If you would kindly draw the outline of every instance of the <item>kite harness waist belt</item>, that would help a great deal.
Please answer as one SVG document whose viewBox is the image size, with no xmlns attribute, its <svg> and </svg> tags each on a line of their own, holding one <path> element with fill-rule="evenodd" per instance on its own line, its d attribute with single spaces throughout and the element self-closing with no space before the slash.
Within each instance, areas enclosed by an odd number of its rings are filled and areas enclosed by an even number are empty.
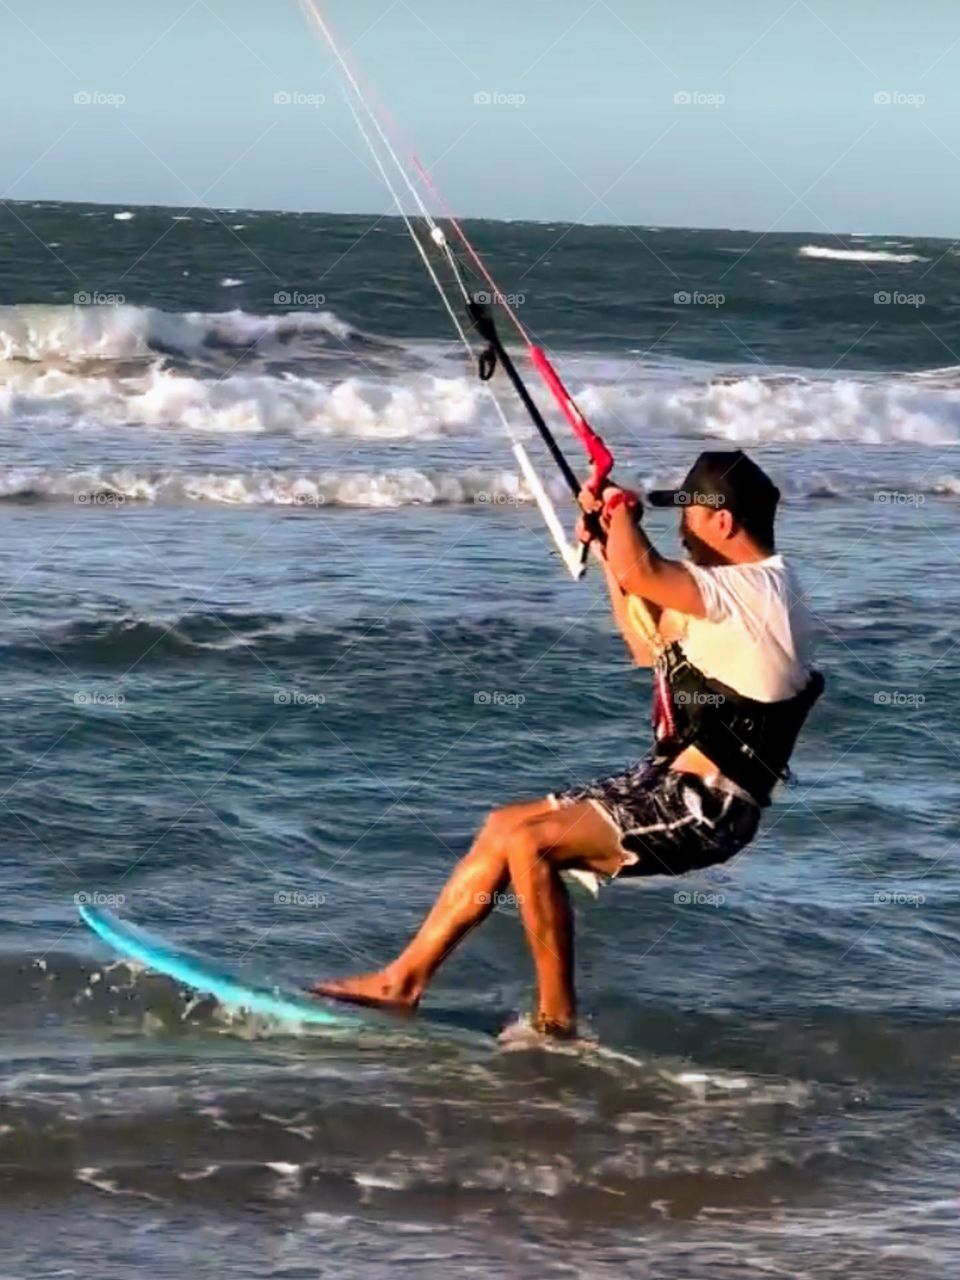
<svg viewBox="0 0 960 1280">
<path fill-rule="evenodd" d="M 789 776 L 788 763 L 806 718 L 823 691 L 825 682 L 821 672 L 813 671 L 807 685 L 790 699 L 773 702 L 763 702 L 748 698 L 719 681 L 708 677 L 689 661 L 677 641 L 661 653 L 655 668 L 654 728 L 657 736 L 656 759 L 669 764 L 689 746 L 696 746 L 723 775 L 754 798 L 760 807 L 768 806 L 774 785 Z"/>
</svg>

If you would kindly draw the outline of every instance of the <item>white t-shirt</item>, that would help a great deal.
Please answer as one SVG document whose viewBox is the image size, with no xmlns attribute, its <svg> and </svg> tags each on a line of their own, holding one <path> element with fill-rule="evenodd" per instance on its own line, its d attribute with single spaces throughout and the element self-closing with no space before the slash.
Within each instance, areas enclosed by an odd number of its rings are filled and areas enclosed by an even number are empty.
<svg viewBox="0 0 960 1280">
<path fill-rule="evenodd" d="M 705 609 L 705 618 L 687 617 L 680 645 L 690 662 L 710 678 L 717 679 L 746 697 L 766 702 L 785 700 L 799 692 L 808 682 L 814 630 L 813 618 L 797 576 L 780 554 L 761 561 L 715 567 L 702 567 L 684 562 L 699 586 Z"/>
</svg>

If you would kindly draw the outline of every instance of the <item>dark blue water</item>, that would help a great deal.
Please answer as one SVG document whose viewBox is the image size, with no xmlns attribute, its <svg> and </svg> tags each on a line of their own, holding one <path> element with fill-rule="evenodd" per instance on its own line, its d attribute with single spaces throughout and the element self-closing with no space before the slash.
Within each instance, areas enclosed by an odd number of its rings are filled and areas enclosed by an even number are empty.
<svg viewBox="0 0 960 1280">
<path fill-rule="evenodd" d="M 675 478 L 707 440 L 744 442 L 785 489 L 781 545 L 798 563 L 818 616 L 828 689 L 794 760 L 799 782 L 779 798 L 756 845 L 722 872 L 612 887 L 596 905 L 578 900 L 580 997 L 595 1050 L 505 1052 L 427 1041 L 414 1028 L 337 1038 L 230 1019 L 157 978 L 113 963 L 76 920 L 76 894 L 108 896 L 133 918 L 248 973 L 294 982 L 380 963 L 411 933 L 487 810 L 636 759 L 647 749 L 649 678 L 631 670 L 608 619 L 601 581 L 566 579 L 516 478 L 508 446 L 427 297 L 409 248 L 387 221 L 325 279 L 359 220 L 244 214 L 182 224 L 135 266 L 173 214 L 148 210 L 117 224 L 107 209 L 19 208 L 89 287 L 126 294 L 123 307 L 72 305 L 75 280 L 5 221 L 0 408 L 0 698 L 2 703 L 0 1270 L 13 1276 L 352 1275 L 551 1275 L 943 1277 L 956 1265 L 958 994 L 956 725 L 957 378 L 903 304 L 851 349 L 857 289 L 927 289 L 930 327 L 948 335 L 957 270 L 945 244 L 863 242 L 858 252 L 920 257 L 928 262 L 850 261 L 801 254 L 823 237 L 774 237 L 737 263 L 734 233 L 647 232 L 679 278 L 708 292 L 733 262 L 725 335 L 710 307 L 670 301 L 662 266 L 619 231 L 480 226 L 506 288 L 530 272 L 531 313 L 632 477 Z M 445 966 L 430 997 L 434 1007 L 494 1029 L 529 1008 L 531 971 L 515 914 L 503 908 Z M 272 293 L 314 280 L 326 303 L 290 314 Z M 657 543 L 676 552 L 673 517 L 650 515 Z"/>
</svg>

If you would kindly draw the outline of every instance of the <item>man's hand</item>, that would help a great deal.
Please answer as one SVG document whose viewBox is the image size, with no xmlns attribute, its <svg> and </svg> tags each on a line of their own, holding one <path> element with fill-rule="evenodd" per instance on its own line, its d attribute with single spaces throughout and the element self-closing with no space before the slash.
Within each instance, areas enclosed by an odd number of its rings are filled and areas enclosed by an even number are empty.
<svg viewBox="0 0 960 1280">
<path fill-rule="evenodd" d="M 700 618 L 706 614 L 698 585 L 684 563 L 665 559 L 657 552 L 637 518 L 643 508 L 639 496 L 618 486 L 608 485 L 599 496 L 585 487 L 577 497 L 583 515 L 577 524 L 577 534 L 582 542 L 597 545 L 596 524 L 598 520 L 605 536 L 603 558 L 621 592 L 641 599 L 647 608 L 652 605 Z M 627 518 L 619 514 L 621 507 L 627 511 Z"/>
<path fill-rule="evenodd" d="M 583 487 L 578 496 L 578 504 L 582 513 L 578 519 L 576 527 L 576 536 L 581 543 L 586 545 L 596 542 L 596 526 L 602 506 L 602 500 L 587 487 Z"/>
<path fill-rule="evenodd" d="M 630 490 L 614 485 L 607 485 L 598 497 L 590 488 L 583 488 L 578 496 L 578 502 L 583 513 L 577 525 L 577 535 L 581 542 L 588 543 L 596 538 L 596 524 L 599 523 L 605 534 L 609 532 L 614 512 L 621 506 L 635 512 L 643 511 L 640 496 Z"/>
<path fill-rule="evenodd" d="M 603 504 L 602 497 L 598 497 L 590 488 L 585 486 L 580 491 L 578 497 L 578 503 L 582 511 L 588 515 L 601 510 Z M 614 486 L 606 486 L 604 492 L 610 491 Z"/>
</svg>

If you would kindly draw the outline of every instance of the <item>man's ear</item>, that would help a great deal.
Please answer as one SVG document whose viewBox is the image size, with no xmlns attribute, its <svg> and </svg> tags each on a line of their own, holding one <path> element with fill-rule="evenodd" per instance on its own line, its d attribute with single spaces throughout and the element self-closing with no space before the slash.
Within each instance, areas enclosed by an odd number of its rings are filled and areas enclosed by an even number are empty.
<svg viewBox="0 0 960 1280">
<path fill-rule="evenodd" d="M 714 532 L 725 539 L 731 538 L 735 532 L 735 523 L 731 512 L 726 507 L 718 507 L 714 514 Z"/>
</svg>

